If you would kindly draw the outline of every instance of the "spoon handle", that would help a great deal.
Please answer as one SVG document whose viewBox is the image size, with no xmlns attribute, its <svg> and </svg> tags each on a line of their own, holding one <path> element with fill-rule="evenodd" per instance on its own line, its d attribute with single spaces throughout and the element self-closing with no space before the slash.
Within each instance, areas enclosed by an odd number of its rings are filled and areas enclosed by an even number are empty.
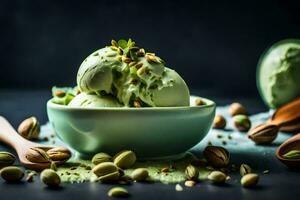
<svg viewBox="0 0 300 200">
<path fill-rule="evenodd" d="M 18 134 L 12 126 L 4 117 L 0 116 L 0 141 L 1 141 L 12 147 L 16 150 L 19 149 L 17 148 L 26 144 L 24 143 L 28 143 L 28 141 L 26 140 Z"/>
</svg>

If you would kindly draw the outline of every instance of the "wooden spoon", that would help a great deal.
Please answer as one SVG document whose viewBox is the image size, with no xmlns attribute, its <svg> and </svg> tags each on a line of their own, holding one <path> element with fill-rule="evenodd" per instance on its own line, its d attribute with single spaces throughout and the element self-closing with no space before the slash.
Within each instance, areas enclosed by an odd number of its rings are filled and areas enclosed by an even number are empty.
<svg viewBox="0 0 300 200">
<path fill-rule="evenodd" d="M 278 126 L 280 131 L 292 133 L 296 133 L 300 131 L 300 98 L 297 98 L 285 104 L 276 110 L 276 111 L 272 116 L 268 123 L 273 124 Z"/>
<path fill-rule="evenodd" d="M 300 159 L 287 159 L 283 157 L 283 155 L 292 150 L 300 150 L 300 133 L 298 133 L 298 134 L 290 138 L 283 143 L 277 148 L 276 153 L 277 158 L 286 165 L 291 168 L 300 168 Z"/>
<path fill-rule="evenodd" d="M 53 146 L 49 146 L 36 143 L 30 141 L 25 139 L 17 133 L 11 125 L 4 117 L 0 116 L 0 141 L 4 142 L 5 143 L 15 149 L 18 155 L 19 159 L 21 163 L 22 164 L 28 168 L 34 170 L 40 170 L 51 167 L 50 166 L 50 162 L 44 163 L 34 163 L 30 161 L 26 158 L 26 153 L 29 149 L 34 147 L 44 149 L 42 150 L 46 151 L 55 147 Z M 58 164 L 63 164 L 66 160 L 62 161 L 55 161 L 55 164 L 60 165 Z"/>
</svg>

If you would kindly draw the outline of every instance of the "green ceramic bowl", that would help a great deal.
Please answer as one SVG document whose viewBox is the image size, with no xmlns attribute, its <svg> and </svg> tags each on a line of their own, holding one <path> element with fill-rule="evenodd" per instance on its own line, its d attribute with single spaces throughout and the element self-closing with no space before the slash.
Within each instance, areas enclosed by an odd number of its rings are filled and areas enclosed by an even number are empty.
<svg viewBox="0 0 300 200">
<path fill-rule="evenodd" d="M 91 156 L 99 152 L 106 152 L 112 155 L 122 150 L 129 149 L 134 151 L 139 159 L 143 160 L 154 159 L 176 159 L 185 154 L 185 152 L 201 141 L 206 135 L 210 129 L 215 115 L 215 103 L 210 100 L 202 98 L 207 104 L 203 106 L 193 106 L 196 97 L 191 97 L 191 107 L 163 107 L 141 108 L 91 108 L 71 107 L 55 104 L 50 101 L 47 104 L 47 111 L 50 123 L 61 140 L 77 151 L 80 155 Z"/>
</svg>

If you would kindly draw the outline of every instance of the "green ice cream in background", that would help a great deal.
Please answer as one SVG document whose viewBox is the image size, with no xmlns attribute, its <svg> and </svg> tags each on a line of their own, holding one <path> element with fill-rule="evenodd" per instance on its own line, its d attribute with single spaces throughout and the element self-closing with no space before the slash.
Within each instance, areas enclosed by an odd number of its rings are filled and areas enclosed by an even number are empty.
<svg viewBox="0 0 300 200">
<path fill-rule="evenodd" d="M 112 42 L 113 45 L 100 49 L 93 53 L 84 60 L 79 69 L 77 76 L 77 84 L 80 92 L 94 95 L 79 95 L 74 98 L 70 104 L 72 106 L 82 106 L 87 104 L 81 102 L 85 99 L 94 98 L 90 102 L 89 106 L 99 107 L 104 106 L 118 107 L 120 104 L 126 107 L 131 107 L 135 106 L 134 102 L 138 102 L 139 106 L 148 106 L 152 107 L 157 106 L 189 106 L 189 89 L 184 81 L 177 72 L 166 67 L 164 61 L 153 53 L 146 53 L 144 49 L 137 47 L 133 41 L 129 39 L 128 41 L 122 40 L 118 42 Z M 100 100 L 108 95 L 110 95 L 110 100 Z M 105 105 L 101 103 L 106 101 Z"/>
<path fill-rule="evenodd" d="M 277 108 L 280 106 L 297 97 L 300 97 L 300 40 L 291 39 L 281 41 L 275 44 L 262 55 L 258 64 L 257 73 L 257 85 L 260 93 L 263 99 L 270 108 Z"/>
</svg>

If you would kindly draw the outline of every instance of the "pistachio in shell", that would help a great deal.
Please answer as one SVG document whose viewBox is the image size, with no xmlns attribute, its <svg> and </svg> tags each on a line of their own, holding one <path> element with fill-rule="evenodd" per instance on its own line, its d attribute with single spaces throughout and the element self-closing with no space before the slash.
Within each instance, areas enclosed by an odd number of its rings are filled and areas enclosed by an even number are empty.
<svg viewBox="0 0 300 200">
<path fill-rule="evenodd" d="M 114 163 L 110 162 L 104 162 L 95 166 L 92 170 L 93 173 L 97 176 L 100 181 L 104 182 L 117 181 L 120 176 L 119 170 L 117 166 Z"/>
<path fill-rule="evenodd" d="M 123 151 L 117 154 L 114 158 L 114 164 L 120 168 L 125 169 L 132 167 L 136 161 L 136 156 L 134 152 L 129 150 L 125 150 L 127 151 Z"/>
<path fill-rule="evenodd" d="M 18 133 L 23 137 L 30 140 L 31 139 L 37 139 L 39 137 L 40 131 L 40 124 L 36 117 L 31 117 L 26 119 L 19 125 L 18 129 Z"/>
<path fill-rule="evenodd" d="M 92 159 L 92 163 L 95 165 L 99 164 L 103 162 L 107 162 L 111 161 L 112 157 L 106 153 L 100 152 L 102 153 L 98 153 L 94 155 Z"/>
<path fill-rule="evenodd" d="M 265 124 L 261 124 L 251 129 L 248 133 L 248 138 L 255 142 L 257 144 L 269 144 L 273 142 L 276 138 L 278 134 L 279 130 L 279 128 L 277 125 L 264 123 Z"/>
<path fill-rule="evenodd" d="M 72 154 L 70 150 L 64 147 L 56 147 L 49 149 L 46 153 L 48 154 L 49 158 L 53 161 L 64 161 L 62 162 L 66 161 L 70 158 Z"/>
<path fill-rule="evenodd" d="M 128 191 L 124 188 L 122 187 L 113 187 L 115 188 L 111 188 L 108 192 L 108 196 L 111 197 L 128 197 L 129 195 Z"/>
<path fill-rule="evenodd" d="M 224 129 L 226 126 L 226 119 L 221 115 L 216 115 L 213 122 L 213 128 L 218 129 Z"/>
<path fill-rule="evenodd" d="M 203 154 L 208 163 L 214 167 L 220 168 L 222 167 L 226 167 L 228 164 L 230 159 L 230 155 L 228 151 L 224 148 L 219 146 L 207 146 L 204 150 Z"/>
<path fill-rule="evenodd" d="M 61 182 L 60 178 L 56 172 L 54 170 L 50 169 L 44 169 L 41 173 L 40 178 L 43 183 L 50 187 L 57 187 L 59 186 Z"/>
<path fill-rule="evenodd" d="M 24 172 L 21 168 L 14 166 L 7 166 L 9 167 L 5 167 L 1 169 L 0 174 L 3 179 L 8 182 L 17 182 L 21 180 L 24 176 Z"/>
<path fill-rule="evenodd" d="M 245 176 L 247 174 L 251 173 L 252 171 L 251 167 L 249 165 L 245 164 L 241 164 L 240 169 L 240 174 L 241 176 Z"/>
<path fill-rule="evenodd" d="M 0 154 L 0 168 L 12 165 L 15 162 L 16 158 L 14 155 L 8 152 L 1 151 Z"/>
<path fill-rule="evenodd" d="M 240 115 L 247 115 L 247 111 L 245 107 L 242 104 L 235 102 L 233 103 L 229 106 L 229 112 L 231 116 Z"/>
<path fill-rule="evenodd" d="M 185 170 L 185 174 L 187 179 L 189 180 L 193 180 L 197 181 L 198 179 L 199 174 L 199 170 L 194 166 L 192 165 L 188 165 Z"/>
<path fill-rule="evenodd" d="M 236 115 L 233 117 L 233 121 L 234 125 L 238 131 L 243 132 L 247 132 L 251 127 L 251 122 L 248 116 L 246 115 L 242 115 L 238 114 L 240 115 Z"/>
<path fill-rule="evenodd" d="M 259 181 L 259 177 L 258 175 L 253 173 L 248 173 L 250 174 L 247 174 L 241 178 L 241 185 L 244 187 L 248 187 L 246 188 L 253 187 L 256 185 L 257 185 L 258 181 Z"/>
<path fill-rule="evenodd" d="M 134 180 L 139 182 L 144 181 L 148 178 L 149 174 L 148 170 L 144 168 L 138 168 L 134 170 L 131 174 L 131 178 Z"/>
<path fill-rule="evenodd" d="M 225 182 L 227 177 L 226 174 L 220 171 L 212 171 L 208 176 L 207 178 L 213 183 L 220 184 Z"/>
<path fill-rule="evenodd" d="M 31 148 L 26 152 L 26 158 L 30 161 L 34 163 L 45 163 L 50 162 L 50 159 L 46 151 L 41 148 L 35 147 Z"/>
</svg>

